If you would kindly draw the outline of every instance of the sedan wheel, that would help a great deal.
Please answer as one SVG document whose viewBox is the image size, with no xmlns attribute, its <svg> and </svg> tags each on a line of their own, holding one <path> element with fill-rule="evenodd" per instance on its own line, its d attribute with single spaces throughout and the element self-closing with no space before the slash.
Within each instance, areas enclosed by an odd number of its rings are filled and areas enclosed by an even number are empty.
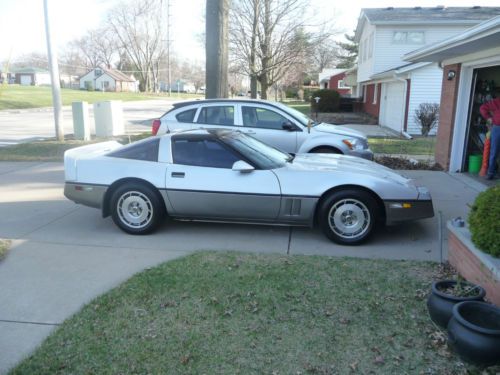
<svg viewBox="0 0 500 375">
<path fill-rule="evenodd" d="M 362 191 L 355 190 L 353 191 L 339 191 L 327 197 L 320 208 L 319 217 L 321 227 L 326 236 L 337 243 L 349 245 L 353 245 L 363 242 L 371 233 L 377 216 L 377 204 L 373 198 L 369 193 Z"/>
<path fill-rule="evenodd" d="M 115 191 L 112 197 L 112 213 L 113 221 L 123 230 L 128 233 L 135 234 L 145 234 L 154 230 L 158 224 L 164 212 L 164 208 L 155 192 L 150 188 L 144 185 L 138 184 L 128 184 L 120 187 Z"/>
</svg>

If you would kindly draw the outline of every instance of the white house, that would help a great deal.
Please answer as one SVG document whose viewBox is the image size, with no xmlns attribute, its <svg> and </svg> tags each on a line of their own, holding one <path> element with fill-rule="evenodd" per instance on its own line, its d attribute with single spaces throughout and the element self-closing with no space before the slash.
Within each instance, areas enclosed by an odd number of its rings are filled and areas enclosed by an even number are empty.
<svg viewBox="0 0 500 375">
<path fill-rule="evenodd" d="M 393 129 L 398 132 L 406 132 L 410 134 L 420 134 L 420 127 L 414 120 L 414 111 L 423 102 L 440 103 L 442 69 L 434 62 L 426 62 L 410 63 L 404 60 L 404 55 L 427 44 L 435 43 L 458 34 L 479 23 L 500 14 L 500 7 L 445 7 L 439 6 L 429 8 L 418 7 L 408 8 L 378 8 L 362 9 L 355 33 L 355 39 L 359 44 L 356 91 L 353 96 L 363 97 L 363 110 L 379 119 L 379 124 Z"/>
<path fill-rule="evenodd" d="M 115 69 L 99 68 L 95 68 L 80 77 L 79 84 L 80 89 L 87 89 L 92 88 L 99 91 L 130 92 L 138 92 L 138 84 L 136 80 L 133 76 L 128 76 L 124 73 Z"/>
<path fill-rule="evenodd" d="M 320 89 L 328 89 L 329 85 L 330 77 L 334 76 L 341 73 L 345 71 L 347 69 L 326 68 L 319 73 L 318 78 Z"/>
</svg>

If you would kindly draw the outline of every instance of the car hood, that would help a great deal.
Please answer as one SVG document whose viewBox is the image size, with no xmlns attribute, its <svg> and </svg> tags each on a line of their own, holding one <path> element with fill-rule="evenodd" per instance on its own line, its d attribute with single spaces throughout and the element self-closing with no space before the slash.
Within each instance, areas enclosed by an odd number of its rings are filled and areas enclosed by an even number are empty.
<svg viewBox="0 0 500 375">
<path fill-rule="evenodd" d="M 357 157 L 333 154 L 297 154 L 291 163 L 287 163 L 287 168 L 294 170 L 309 171 L 318 171 L 357 174 L 364 176 L 369 176 L 389 180 L 407 186 L 414 185 L 413 180 L 407 178 L 386 167 L 371 161 Z"/>
<path fill-rule="evenodd" d="M 325 123 L 321 123 L 313 127 L 314 130 L 319 132 L 339 134 L 344 136 L 362 138 L 366 138 L 366 136 L 361 132 L 342 126 Z"/>
</svg>

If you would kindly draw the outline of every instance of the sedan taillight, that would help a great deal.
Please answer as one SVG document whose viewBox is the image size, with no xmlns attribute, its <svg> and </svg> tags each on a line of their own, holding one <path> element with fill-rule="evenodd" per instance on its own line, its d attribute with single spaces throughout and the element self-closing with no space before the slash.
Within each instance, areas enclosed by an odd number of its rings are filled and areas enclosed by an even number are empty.
<svg viewBox="0 0 500 375">
<path fill-rule="evenodd" d="M 154 119 L 152 123 L 152 133 L 153 135 L 157 135 L 159 129 L 161 125 L 161 121 L 158 119 Z"/>
</svg>

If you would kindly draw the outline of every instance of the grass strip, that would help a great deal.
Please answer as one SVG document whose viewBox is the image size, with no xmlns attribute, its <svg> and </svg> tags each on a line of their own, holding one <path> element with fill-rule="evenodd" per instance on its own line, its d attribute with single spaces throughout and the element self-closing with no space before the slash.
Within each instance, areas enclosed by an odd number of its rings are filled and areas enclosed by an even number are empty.
<svg viewBox="0 0 500 375">
<path fill-rule="evenodd" d="M 476 369 L 464 364 L 448 350 L 428 317 L 424 298 L 439 265 L 422 262 L 350 259 L 319 256 L 292 256 L 202 252 L 169 262 L 136 275 L 118 287 L 93 301 L 59 327 L 36 352 L 13 370 L 12 374 L 264 374 L 456 374 L 475 373 Z"/>
</svg>

